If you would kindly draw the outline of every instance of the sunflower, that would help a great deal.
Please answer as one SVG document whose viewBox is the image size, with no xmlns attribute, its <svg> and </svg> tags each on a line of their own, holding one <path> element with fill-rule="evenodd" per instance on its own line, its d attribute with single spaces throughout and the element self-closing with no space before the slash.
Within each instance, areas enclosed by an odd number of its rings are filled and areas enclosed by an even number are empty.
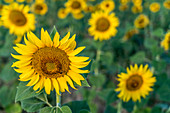
<svg viewBox="0 0 170 113">
<path fill-rule="evenodd" d="M 84 10 L 85 13 L 92 12 L 94 11 L 94 6 L 90 5 L 89 5 L 85 7 Z"/>
<path fill-rule="evenodd" d="M 125 11 L 130 7 L 126 4 L 122 4 L 119 6 L 119 10 L 121 11 Z"/>
<path fill-rule="evenodd" d="M 67 18 L 66 17 L 68 14 L 69 13 L 67 9 L 63 8 L 60 8 L 58 11 L 58 17 L 61 19 Z"/>
<path fill-rule="evenodd" d="M 34 14 L 45 15 L 47 13 L 48 9 L 48 7 L 46 3 L 45 2 L 41 2 L 37 1 L 32 5 L 31 10 L 32 8 L 32 12 L 36 13 Z"/>
<path fill-rule="evenodd" d="M 100 5 L 101 9 L 105 11 L 111 12 L 113 9 L 114 11 L 115 5 L 114 1 L 110 0 L 104 0 Z"/>
<path fill-rule="evenodd" d="M 136 28 L 144 28 L 149 24 L 149 20 L 147 16 L 143 14 L 141 14 L 135 19 L 134 24 Z"/>
<path fill-rule="evenodd" d="M 99 12 L 92 13 L 92 15 L 90 19 L 89 20 L 90 28 L 88 30 L 90 34 L 90 35 L 94 36 L 94 39 L 97 40 L 99 39 L 100 41 L 105 40 L 107 40 L 111 38 L 111 37 L 116 35 L 117 31 L 116 27 L 120 26 L 119 25 L 119 20 L 115 15 L 114 13 L 110 13 L 110 14 L 107 12 L 97 11 Z"/>
<path fill-rule="evenodd" d="M 69 10 L 69 12 L 76 14 L 74 13 L 80 13 L 86 6 L 86 2 L 83 0 L 67 0 L 69 1 L 65 3 L 65 7 Z"/>
<path fill-rule="evenodd" d="M 139 13 L 141 13 L 143 11 L 143 7 L 141 6 L 136 6 L 134 5 L 131 9 L 134 14 Z"/>
<path fill-rule="evenodd" d="M 3 7 L 3 4 L 0 4 L 0 16 L 2 11 Z"/>
<path fill-rule="evenodd" d="M 82 13 L 78 13 L 76 14 L 72 14 L 73 18 L 74 18 L 78 20 L 83 18 L 84 16 L 84 14 Z"/>
<path fill-rule="evenodd" d="M 90 61 L 86 61 L 90 58 L 89 57 L 77 56 L 76 55 L 82 51 L 86 47 L 79 47 L 75 49 L 76 45 L 75 36 L 77 35 L 73 35 L 69 40 L 70 35 L 69 31 L 66 36 L 62 39 L 59 42 L 60 36 L 57 31 L 52 42 L 50 35 L 45 31 L 42 27 L 41 32 L 41 40 L 35 35 L 31 32 L 28 32 L 27 35 L 28 41 L 24 36 L 25 45 L 23 44 L 16 44 L 16 46 L 18 46 L 13 48 L 21 55 L 16 55 L 10 54 L 15 58 L 19 60 L 20 61 L 16 61 L 11 67 L 18 67 L 13 69 L 20 74 L 19 79 L 21 81 L 29 81 L 27 85 L 28 86 L 33 86 L 33 90 L 38 91 L 36 90 L 40 91 L 44 88 L 45 88 L 45 92 L 48 94 L 55 89 L 56 93 L 59 94 L 59 91 L 64 92 L 65 92 L 65 88 L 69 93 L 68 84 L 73 88 L 76 89 L 73 84 L 72 80 L 76 83 L 81 86 L 81 80 L 85 80 L 83 76 L 79 73 L 89 73 L 89 71 L 80 69 L 78 68 L 82 68 L 88 65 Z"/>
<path fill-rule="evenodd" d="M 29 3 L 33 2 L 33 0 L 26 0 L 27 3 Z"/>
<path fill-rule="evenodd" d="M 16 0 L 16 1 L 21 3 L 25 1 L 26 0 Z"/>
<path fill-rule="evenodd" d="M 128 40 L 136 34 L 140 33 L 139 32 L 139 30 L 135 28 L 134 29 L 130 29 L 123 37 L 123 41 L 127 41 Z"/>
<path fill-rule="evenodd" d="M 170 0 L 165 0 L 163 4 L 165 8 L 169 9 L 170 11 Z"/>
<path fill-rule="evenodd" d="M 4 6 L 3 10 L 2 11 L 2 18 L 1 16 L 4 26 L 7 28 L 9 28 L 11 34 L 14 34 L 18 36 L 18 35 L 23 36 L 24 34 L 25 33 L 31 30 L 34 30 L 35 28 L 35 16 L 32 14 L 27 12 L 29 12 L 29 6 L 20 5 L 16 3 L 13 3 L 7 6 Z"/>
<path fill-rule="evenodd" d="M 133 4 L 136 6 L 142 6 L 142 0 L 132 0 Z"/>
<path fill-rule="evenodd" d="M 164 50 L 168 51 L 170 46 L 170 32 L 166 33 L 164 40 L 161 42 L 161 46 L 165 49 Z"/>
<path fill-rule="evenodd" d="M 149 93 L 149 92 L 153 90 L 151 87 L 153 86 L 156 81 L 156 79 L 157 78 L 153 77 L 153 73 L 148 69 L 148 65 L 145 65 L 144 68 L 141 64 L 139 68 L 136 63 L 134 67 L 131 64 L 130 68 L 131 69 L 127 68 L 127 73 L 124 73 L 118 74 L 119 79 L 118 77 L 117 79 L 120 83 L 118 85 L 118 89 L 117 87 L 116 91 L 120 92 L 118 96 L 120 98 L 124 101 L 126 102 L 130 100 L 132 97 L 132 99 L 135 103 L 138 99 L 139 103 L 141 101 L 141 97 L 145 98 Z"/>
<path fill-rule="evenodd" d="M 150 11 L 152 11 L 154 13 L 158 12 L 160 9 L 160 4 L 156 2 L 153 2 L 150 6 Z"/>
<path fill-rule="evenodd" d="M 124 5 L 130 2 L 130 0 L 119 0 L 120 4 L 123 5 Z"/>
<path fill-rule="evenodd" d="M 15 1 L 14 0 L 3 0 L 7 3 L 11 3 Z"/>
</svg>

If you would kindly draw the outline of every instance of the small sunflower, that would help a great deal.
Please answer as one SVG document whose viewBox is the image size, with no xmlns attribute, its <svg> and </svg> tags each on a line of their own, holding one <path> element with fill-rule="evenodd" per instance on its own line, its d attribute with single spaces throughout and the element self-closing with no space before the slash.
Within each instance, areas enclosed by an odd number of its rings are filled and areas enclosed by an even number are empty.
<svg viewBox="0 0 170 113">
<path fill-rule="evenodd" d="M 156 83 L 156 79 L 157 78 L 153 77 L 153 73 L 148 69 L 148 65 L 145 65 L 144 68 L 141 64 L 139 68 L 136 63 L 134 67 L 131 64 L 130 68 L 131 69 L 127 68 L 127 73 L 124 73 L 118 74 L 119 79 L 118 77 L 117 79 L 120 83 L 118 85 L 118 89 L 117 87 L 116 91 L 120 92 L 118 96 L 120 98 L 124 101 L 126 102 L 130 100 L 131 98 L 135 103 L 138 99 L 139 103 L 141 101 L 141 97 L 145 98 L 149 93 L 151 91 L 153 91 L 154 90 L 150 87 L 154 86 L 155 81 Z"/>
<path fill-rule="evenodd" d="M 130 2 L 130 0 L 119 0 L 120 4 L 123 5 L 124 5 Z"/>
<path fill-rule="evenodd" d="M 69 12 L 76 14 L 74 13 L 80 13 L 86 6 L 86 2 L 83 0 L 67 0 L 69 1 L 65 3 L 65 7 L 69 10 Z"/>
<path fill-rule="evenodd" d="M 72 14 L 73 18 L 74 18 L 78 20 L 83 18 L 84 16 L 84 14 L 82 13 L 78 13 L 76 14 Z"/>
<path fill-rule="evenodd" d="M 155 2 L 151 4 L 149 8 L 150 8 L 150 12 L 151 11 L 154 13 L 158 12 L 160 9 L 160 4 L 156 2 Z"/>
<path fill-rule="evenodd" d="M 125 11 L 130 7 L 126 4 L 122 4 L 119 6 L 119 10 L 121 11 Z"/>
<path fill-rule="evenodd" d="M 16 1 L 21 3 L 25 1 L 26 0 L 16 0 Z"/>
<path fill-rule="evenodd" d="M 31 10 L 32 8 L 32 12 L 36 13 L 34 14 L 45 15 L 47 13 L 48 9 L 48 7 L 46 3 L 44 2 L 39 2 L 37 1 L 32 5 Z"/>
<path fill-rule="evenodd" d="M 136 6 L 142 6 L 142 0 L 132 0 L 133 4 Z"/>
<path fill-rule="evenodd" d="M 13 0 L 4 0 L 4 2 L 9 3 L 11 3 L 15 1 Z"/>
<path fill-rule="evenodd" d="M 16 44 L 16 46 L 18 46 L 13 48 L 21 55 L 16 55 L 10 54 L 15 58 L 19 60 L 20 61 L 16 61 L 11 67 L 18 67 L 13 69 L 20 74 L 19 79 L 21 81 L 29 81 L 27 85 L 28 86 L 33 86 L 33 90 L 38 91 L 36 90 L 40 91 L 44 88 L 45 88 L 45 92 L 48 94 L 55 89 L 56 93 L 59 94 L 59 91 L 64 92 L 65 92 L 66 89 L 69 93 L 68 83 L 72 88 L 76 89 L 73 84 L 72 80 L 81 86 L 81 80 L 85 80 L 83 76 L 79 73 L 89 73 L 89 71 L 87 70 L 78 69 L 81 68 L 86 67 L 89 63 L 91 61 L 86 61 L 90 58 L 89 57 L 77 56 L 77 54 L 81 52 L 86 47 L 80 47 L 76 48 L 76 44 L 75 37 L 77 35 L 73 35 L 69 40 L 70 35 L 69 31 L 66 36 L 59 41 L 60 37 L 60 36 L 57 31 L 52 42 L 50 35 L 45 31 L 42 27 L 41 32 L 41 40 L 35 35 L 31 32 L 28 32 L 27 35 L 28 40 L 24 37 L 25 44 Z"/>
<path fill-rule="evenodd" d="M 27 32 L 35 29 L 35 16 L 32 14 L 27 12 L 29 12 L 29 6 L 20 5 L 16 3 L 13 3 L 7 6 L 4 6 L 3 10 L 2 11 L 2 17 L 1 17 L 5 27 L 8 28 L 9 28 L 11 34 L 14 34 L 18 36 L 18 35 L 22 36 Z"/>
<path fill-rule="evenodd" d="M 164 50 L 168 51 L 170 46 L 170 32 L 166 33 L 164 40 L 161 42 L 161 46 L 165 49 Z"/>
<path fill-rule="evenodd" d="M 134 5 L 131 9 L 134 14 L 139 13 L 141 13 L 143 11 L 143 7 L 141 6 L 136 6 Z"/>
<path fill-rule="evenodd" d="M 58 11 L 58 17 L 61 19 L 63 19 L 67 17 L 68 13 L 69 13 L 67 9 L 63 8 L 60 8 Z"/>
<path fill-rule="evenodd" d="M 134 37 L 134 35 L 139 33 L 139 30 L 135 28 L 134 29 L 130 29 L 123 37 L 123 41 L 125 41 L 129 40 L 133 35 Z"/>
<path fill-rule="evenodd" d="M 88 30 L 90 34 L 90 35 L 94 36 L 94 39 L 97 40 L 99 39 L 100 41 L 105 40 L 107 40 L 111 38 L 111 37 L 116 35 L 117 31 L 116 27 L 120 26 L 119 25 L 119 20 L 115 15 L 114 13 L 110 13 L 110 14 L 107 12 L 98 11 L 98 12 L 93 13 L 90 19 L 89 18 L 89 22 L 90 28 Z"/>
<path fill-rule="evenodd" d="M 100 5 L 100 6 L 102 10 L 110 12 L 114 10 L 115 6 L 115 5 L 114 1 L 110 0 L 104 0 Z"/>
<path fill-rule="evenodd" d="M 135 19 L 134 24 L 136 28 L 144 28 L 149 24 L 149 20 L 147 16 L 143 14 L 141 14 Z"/>
<path fill-rule="evenodd" d="M 4 5 L 2 4 L 0 4 L 0 16 L 2 11 Z"/>
<path fill-rule="evenodd" d="M 164 7 L 170 10 L 170 0 L 165 0 L 163 4 Z"/>
<path fill-rule="evenodd" d="M 94 6 L 90 5 L 89 5 L 85 7 L 84 10 L 85 13 L 93 12 L 94 10 Z"/>
</svg>

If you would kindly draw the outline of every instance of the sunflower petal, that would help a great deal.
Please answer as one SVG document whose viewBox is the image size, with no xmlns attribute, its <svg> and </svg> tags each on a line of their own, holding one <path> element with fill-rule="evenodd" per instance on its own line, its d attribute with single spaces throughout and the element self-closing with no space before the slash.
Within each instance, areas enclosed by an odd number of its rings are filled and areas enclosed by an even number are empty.
<svg viewBox="0 0 170 113">
<path fill-rule="evenodd" d="M 72 57 L 73 56 L 69 57 L 69 60 L 72 62 L 83 62 L 88 60 L 89 58 L 90 57 L 86 57 L 76 56 Z"/>
<path fill-rule="evenodd" d="M 61 38 L 60 45 L 62 45 L 68 40 L 70 36 L 70 32 L 68 32 L 66 36 L 62 39 Z"/>
<path fill-rule="evenodd" d="M 38 81 L 39 79 L 39 75 L 38 74 L 34 74 L 30 81 L 29 82 L 26 86 L 31 86 L 35 85 Z"/>
<path fill-rule="evenodd" d="M 59 83 L 60 90 L 61 92 L 65 92 L 65 88 L 70 94 L 68 87 L 68 86 L 65 79 L 62 77 L 58 77 L 57 79 Z"/>
<path fill-rule="evenodd" d="M 57 94 L 60 95 L 59 90 L 59 85 L 56 79 L 54 78 L 50 79 L 52 80 L 52 83 L 54 87 Z"/>
<path fill-rule="evenodd" d="M 49 78 L 45 78 L 47 79 L 44 79 L 44 84 L 46 93 L 49 94 L 50 94 L 51 90 L 51 80 Z"/>
<path fill-rule="evenodd" d="M 89 70 L 82 70 L 75 67 L 71 65 L 69 66 L 71 70 L 77 73 L 89 73 Z"/>
<path fill-rule="evenodd" d="M 59 46 L 59 42 L 60 36 L 58 32 L 56 32 L 56 33 L 53 40 L 54 47 L 58 47 Z"/>
<path fill-rule="evenodd" d="M 78 54 L 87 47 L 84 47 L 86 46 L 82 47 L 79 47 L 75 50 L 70 53 L 68 53 L 68 56 L 74 56 Z"/>
<path fill-rule="evenodd" d="M 85 67 L 89 64 L 91 60 L 87 62 L 72 62 L 70 63 L 73 67 L 74 66 L 78 68 L 82 68 Z"/>
<path fill-rule="evenodd" d="M 74 86 L 72 80 L 66 75 L 64 75 L 65 80 L 69 83 L 72 88 L 77 90 Z"/>
</svg>

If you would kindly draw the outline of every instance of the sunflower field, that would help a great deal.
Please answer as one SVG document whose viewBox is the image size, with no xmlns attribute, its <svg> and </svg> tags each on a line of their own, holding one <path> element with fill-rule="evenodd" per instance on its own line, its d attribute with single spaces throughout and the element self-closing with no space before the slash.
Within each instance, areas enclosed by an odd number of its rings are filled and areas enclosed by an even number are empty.
<svg viewBox="0 0 170 113">
<path fill-rule="evenodd" d="M 170 113 L 170 18 L 170 0 L 0 0 L 0 113 Z"/>
</svg>

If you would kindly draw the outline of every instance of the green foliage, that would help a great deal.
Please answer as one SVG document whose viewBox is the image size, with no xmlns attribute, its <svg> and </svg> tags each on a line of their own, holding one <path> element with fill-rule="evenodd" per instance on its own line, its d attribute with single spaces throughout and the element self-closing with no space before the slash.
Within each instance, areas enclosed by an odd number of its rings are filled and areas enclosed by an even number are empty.
<svg viewBox="0 0 170 113">
<path fill-rule="evenodd" d="M 15 103 L 17 104 L 13 104 L 7 107 L 5 111 L 8 113 L 22 113 L 22 109 L 20 105 L 21 104 Z"/>
<path fill-rule="evenodd" d="M 134 55 L 130 57 L 130 61 L 134 63 L 140 64 L 140 63 L 144 62 L 145 58 L 145 52 L 141 51 L 138 52 Z"/>
</svg>

